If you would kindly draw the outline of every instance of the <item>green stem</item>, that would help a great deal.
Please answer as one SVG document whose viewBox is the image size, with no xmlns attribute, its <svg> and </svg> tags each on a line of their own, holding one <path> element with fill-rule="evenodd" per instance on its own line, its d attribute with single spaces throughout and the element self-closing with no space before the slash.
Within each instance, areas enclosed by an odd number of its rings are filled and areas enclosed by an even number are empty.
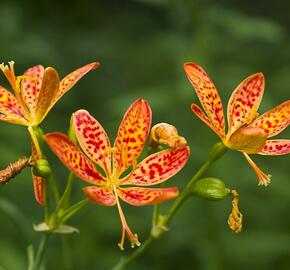
<svg viewBox="0 0 290 270">
<path fill-rule="evenodd" d="M 32 266 L 28 268 L 30 269 L 28 270 L 38 270 L 40 266 L 45 250 L 48 239 L 50 235 L 49 233 L 44 233 L 44 235 L 43 235 L 39 245 L 35 260 Z"/>
<path fill-rule="evenodd" d="M 208 170 L 213 163 L 217 160 L 226 152 L 227 148 L 220 142 L 215 144 L 210 152 L 208 160 L 205 162 L 191 179 L 169 209 L 166 215 L 161 217 L 159 216 L 155 217 L 154 213 L 154 221 L 155 219 L 159 220 L 156 225 L 152 228 L 151 235 L 145 241 L 141 246 L 141 247 L 137 249 L 127 257 L 122 257 L 119 261 L 111 270 L 123 270 L 130 263 L 144 252 L 153 241 L 154 239 L 158 239 L 161 235 L 167 231 L 166 227 L 174 216 L 177 211 L 183 204 L 186 200 L 195 182 L 202 177 L 204 173 Z"/>
<path fill-rule="evenodd" d="M 127 265 L 132 261 L 143 253 L 152 242 L 154 240 L 153 236 L 150 235 L 142 244 L 139 248 L 134 251 L 130 256 L 126 257 L 122 257 L 118 263 L 111 269 L 113 270 L 121 270 L 125 269 L 126 265 Z"/>
<path fill-rule="evenodd" d="M 89 200 L 87 199 L 83 199 L 85 200 L 80 201 L 72 206 L 64 212 L 62 216 L 58 218 L 58 220 L 60 223 L 64 223 L 71 217 L 76 213 L 82 208 L 89 203 Z"/>
</svg>

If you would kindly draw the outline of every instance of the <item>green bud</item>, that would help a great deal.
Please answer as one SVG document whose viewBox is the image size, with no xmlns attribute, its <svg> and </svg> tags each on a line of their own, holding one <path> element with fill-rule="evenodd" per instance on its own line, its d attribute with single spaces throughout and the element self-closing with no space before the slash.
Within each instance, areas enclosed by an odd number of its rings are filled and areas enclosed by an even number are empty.
<svg viewBox="0 0 290 270">
<path fill-rule="evenodd" d="M 229 194 L 229 190 L 226 188 L 225 183 L 221 180 L 217 178 L 210 177 L 208 178 L 204 178 L 195 183 L 192 189 L 192 194 L 206 199 L 209 200 L 222 200 Z"/>
<path fill-rule="evenodd" d="M 68 133 L 68 135 L 71 140 L 75 143 L 77 144 L 77 138 L 75 132 L 74 126 L 72 121 L 71 119 L 69 128 Z"/>
<path fill-rule="evenodd" d="M 213 162 L 220 158 L 228 149 L 223 143 L 224 142 L 219 142 L 215 144 L 212 148 L 209 154 L 208 160 L 211 162 Z"/>
<path fill-rule="evenodd" d="M 49 164 L 47 160 L 43 159 L 41 159 L 37 161 L 35 167 L 34 165 L 33 171 L 34 175 L 41 177 L 48 177 L 52 172 L 52 171 Z"/>
</svg>

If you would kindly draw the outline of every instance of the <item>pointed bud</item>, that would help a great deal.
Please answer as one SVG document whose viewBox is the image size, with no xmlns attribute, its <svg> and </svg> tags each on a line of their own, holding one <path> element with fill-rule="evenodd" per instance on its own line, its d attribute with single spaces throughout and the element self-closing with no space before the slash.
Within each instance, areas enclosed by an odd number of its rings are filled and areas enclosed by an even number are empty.
<svg viewBox="0 0 290 270">
<path fill-rule="evenodd" d="M 74 142 L 76 144 L 78 143 L 75 131 L 74 125 L 71 117 L 70 125 L 68 131 L 68 135 L 72 142 Z"/>
<path fill-rule="evenodd" d="M 208 178 L 204 178 L 195 183 L 192 189 L 192 194 L 206 199 L 209 200 L 223 200 L 229 193 L 229 191 L 222 180 L 217 178 L 210 177 Z"/>
<path fill-rule="evenodd" d="M 179 137 L 178 131 L 175 126 L 165 123 L 160 123 L 155 125 L 154 125 L 151 130 L 149 141 L 150 146 L 154 148 L 158 147 L 160 144 L 164 144 L 172 148 L 182 147 L 186 146 L 187 142 L 185 138 L 180 136 Z"/>
</svg>

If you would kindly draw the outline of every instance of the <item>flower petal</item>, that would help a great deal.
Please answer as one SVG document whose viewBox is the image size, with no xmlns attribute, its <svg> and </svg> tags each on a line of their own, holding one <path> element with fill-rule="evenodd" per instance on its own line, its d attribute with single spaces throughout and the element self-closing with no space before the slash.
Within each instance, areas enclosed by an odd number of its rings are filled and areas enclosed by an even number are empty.
<svg viewBox="0 0 290 270">
<path fill-rule="evenodd" d="M 144 99 L 139 99 L 130 106 L 125 115 L 120 125 L 116 139 L 114 145 L 115 150 L 114 155 L 114 168 L 117 170 L 123 171 L 130 167 L 136 160 L 138 158 L 142 151 L 150 130 L 152 114 L 151 113 L 151 109 L 149 105 Z"/>
<path fill-rule="evenodd" d="M 23 75 L 23 79 L 21 83 L 21 91 L 22 97 L 30 112 L 32 116 L 34 118 L 36 106 L 38 99 L 42 81 L 44 73 L 44 68 L 42 65 L 38 65 L 30 68 L 26 71 L 25 71 Z"/>
<path fill-rule="evenodd" d="M 84 180 L 94 184 L 99 185 L 104 183 L 104 179 L 100 173 L 96 169 L 93 163 L 89 160 L 87 158 L 71 140 L 67 136 L 63 134 L 58 132 L 53 133 L 45 134 L 44 138 L 47 143 L 51 149 L 62 162 L 66 166 L 76 175 Z"/>
<path fill-rule="evenodd" d="M 151 204 L 157 204 L 170 199 L 176 198 L 179 194 L 178 188 L 174 187 L 168 188 L 147 188 L 135 187 L 131 187 L 129 188 L 119 188 L 118 191 L 118 195 L 119 195 L 121 199 L 129 204 L 136 206 L 141 206 Z"/>
<path fill-rule="evenodd" d="M 173 176 L 177 173 L 183 168 L 189 157 L 190 150 L 188 146 L 183 148 L 171 149 L 164 150 L 153 154 L 149 156 L 141 162 L 140 162 L 136 168 L 129 177 L 125 178 L 124 182 L 121 184 L 132 184 L 140 186 L 148 186 L 157 184 L 165 181 Z"/>
<path fill-rule="evenodd" d="M 256 174 L 258 178 L 258 185 L 262 185 L 266 186 L 270 184 L 271 179 L 271 175 L 269 174 L 265 174 L 254 162 L 249 156 L 248 154 L 244 153 L 243 153 L 246 159 Z"/>
<path fill-rule="evenodd" d="M 42 82 L 38 100 L 36 106 L 35 112 L 35 116 L 34 120 L 36 125 L 40 123 L 44 118 L 48 112 L 49 111 L 49 107 L 59 88 L 59 78 L 58 74 L 56 70 L 50 67 L 49 67 L 45 69 Z"/>
<path fill-rule="evenodd" d="M 264 130 L 260 128 L 256 127 L 250 127 L 247 126 L 240 128 L 234 133 L 229 138 L 229 139 L 224 142 L 227 147 L 234 150 L 245 152 L 249 154 L 255 154 L 261 151 L 266 142 L 267 136 Z"/>
<path fill-rule="evenodd" d="M 267 140 L 265 145 L 259 154 L 264 155 L 285 155 L 290 153 L 290 140 L 282 139 L 278 140 Z"/>
<path fill-rule="evenodd" d="M 287 128 L 290 123 L 290 100 L 287 100 L 281 104 L 262 115 L 253 121 L 254 122 L 248 126 L 253 127 L 259 127 L 263 129 L 266 133 L 268 138 L 272 137 L 278 134 L 284 130 L 286 128 Z"/>
<path fill-rule="evenodd" d="M 0 86 L 0 120 L 12 123 L 23 125 L 27 125 L 29 124 L 25 118 L 25 114 L 22 108 L 19 104 L 15 96 L 10 92 L 4 88 Z"/>
<path fill-rule="evenodd" d="M 248 77 L 239 84 L 232 94 L 228 103 L 227 113 L 229 130 L 227 136 L 230 137 L 237 129 L 246 124 L 251 123 L 256 116 L 261 100 L 263 96 L 265 83 L 264 79 L 264 75 L 261 73 L 257 73 Z"/>
<path fill-rule="evenodd" d="M 98 204 L 109 206 L 112 206 L 116 204 L 116 199 L 114 193 L 109 189 L 104 187 L 100 187 L 91 186 L 83 188 L 83 190 L 86 196 L 92 201 Z"/>
<path fill-rule="evenodd" d="M 100 65 L 99 63 L 95 62 L 93 62 L 77 69 L 69 74 L 61 80 L 59 89 L 57 93 L 53 99 L 49 107 L 48 111 L 52 108 L 59 99 L 68 91 L 85 75 L 90 71 L 99 67 Z"/>
<path fill-rule="evenodd" d="M 72 120 L 74 124 L 75 132 L 79 143 L 82 149 L 89 158 L 97 164 L 104 169 L 107 174 L 110 170 L 111 164 L 111 160 L 109 150 L 110 152 L 110 142 L 108 137 L 105 131 L 98 121 L 93 117 L 87 111 L 83 110 L 80 110 L 72 114 Z"/>
<path fill-rule="evenodd" d="M 201 108 L 197 105 L 193 103 L 191 106 L 191 108 L 194 114 L 197 116 L 206 124 L 219 136 L 220 136 L 219 132 L 216 129 L 212 124 L 208 117 L 205 114 Z"/>
<path fill-rule="evenodd" d="M 225 136 L 225 122 L 222 103 L 218 92 L 215 86 L 212 81 L 208 75 L 198 64 L 192 63 L 185 63 L 184 66 L 185 72 L 189 80 L 194 87 L 203 108 L 207 114 L 212 125 L 215 129 L 217 134 L 222 138 L 226 137 Z"/>
<path fill-rule="evenodd" d="M 44 195 L 45 197 L 45 179 L 42 178 L 34 175 L 33 170 L 32 168 L 31 170 L 33 183 L 34 191 L 35 198 L 37 202 L 41 205 L 43 205 L 45 200 Z M 34 146 L 33 140 L 31 144 L 32 148 L 32 157 L 34 162 L 36 163 L 40 158 L 37 152 L 35 145 Z"/>
</svg>

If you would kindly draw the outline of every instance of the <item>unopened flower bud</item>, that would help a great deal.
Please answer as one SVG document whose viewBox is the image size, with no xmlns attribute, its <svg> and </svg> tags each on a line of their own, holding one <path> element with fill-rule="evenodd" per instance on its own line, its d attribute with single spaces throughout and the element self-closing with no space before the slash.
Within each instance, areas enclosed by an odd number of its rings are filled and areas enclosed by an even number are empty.
<svg viewBox="0 0 290 270">
<path fill-rule="evenodd" d="M 210 177 L 208 178 L 204 178 L 195 183 L 192 190 L 192 194 L 206 199 L 209 200 L 223 200 L 229 193 L 229 191 L 222 180 L 217 178 Z"/>
<path fill-rule="evenodd" d="M 49 164 L 47 160 L 43 159 L 39 159 L 41 160 L 36 161 L 36 163 L 33 169 L 34 176 L 35 175 L 41 177 L 48 177 L 52 172 L 52 171 Z"/>
<path fill-rule="evenodd" d="M 171 148 L 183 147 L 186 146 L 187 142 L 185 138 L 180 136 L 179 137 L 178 131 L 175 126 L 165 123 L 161 123 L 154 125 L 151 130 L 150 136 L 149 143 L 151 147 L 158 147 L 158 145 L 163 144 L 167 145 Z"/>
<path fill-rule="evenodd" d="M 72 142 L 75 142 L 73 143 L 77 144 L 77 139 L 74 126 L 73 123 L 72 119 L 70 122 L 69 130 L 68 131 L 68 135 Z"/>
</svg>

